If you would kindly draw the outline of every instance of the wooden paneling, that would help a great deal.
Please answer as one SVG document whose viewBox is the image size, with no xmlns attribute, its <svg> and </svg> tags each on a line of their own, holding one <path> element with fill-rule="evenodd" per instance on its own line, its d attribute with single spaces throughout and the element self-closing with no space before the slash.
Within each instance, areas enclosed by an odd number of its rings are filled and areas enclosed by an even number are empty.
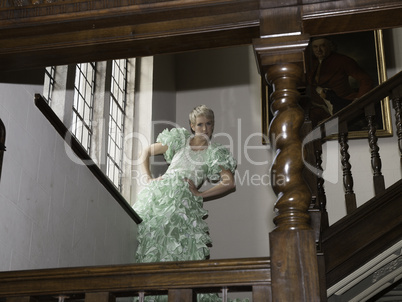
<svg viewBox="0 0 402 302">
<path fill-rule="evenodd" d="M 280 1 L 236 0 L 152 1 L 92 1 L 77 0 L 16 7 L 0 7 L 0 70 L 32 68 L 54 65 L 129 57 L 144 56 L 247 44 L 260 37 L 299 31 L 310 36 L 402 26 L 402 2 L 395 0 L 374 1 L 370 0 L 351 1 L 347 0 L 330 1 L 310 0 L 298 1 L 292 0 Z"/>
<path fill-rule="evenodd" d="M 101 9 L 93 8 L 76 11 L 73 3 L 53 3 L 60 8 L 52 10 L 52 4 L 0 10 L 0 70 L 17 69 L 78 62 L 103 60 L 117 58 L 142 56 L 245 44 L 251 44 L 252 39 L 259 36 L 259 17 L 258 2 L 254 0 L 224 1 L 168 1 Z M 41 7 L 48 7 L 47 11 Z"/>
<path fill-rule="evenodd" d="M 325 1 L 318 3 L 303 6 L 303 15 L 302 19 L 303 27 L 303 31 L 310 34 L 311 36 L 324 35 L 343 33 L 387 28 L 398 27 L 402 26 L 402 2 L 398 0 L 384 0 L 380 1 L 374 0 L 355 0 L 351 1 Z"/>
</svg>

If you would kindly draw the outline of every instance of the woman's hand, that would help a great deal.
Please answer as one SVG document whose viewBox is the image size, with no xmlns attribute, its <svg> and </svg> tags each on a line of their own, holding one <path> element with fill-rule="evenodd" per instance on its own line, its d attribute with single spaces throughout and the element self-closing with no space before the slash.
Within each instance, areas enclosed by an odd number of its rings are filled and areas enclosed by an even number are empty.
<svg viewBox="0 0 402 302">
<path fill-rule="evenodd" d="M 232 172 L 221 167 L 221 171 L 220 176 L 221 179 L 218 184 L 214 185 L 206 191 L 200 192 L 191 179 L 183 179 L 189 184 L 189 188 L 193 195 L 197 196 L 201 196 L 204 200 L 216 197 L 225 194 L 229 193 L 234 190 L 236 186 L 234 176 Z"/>
<path fill-rule="evenodd" d="M 185 178 L 184 180 L 189 184 L 189 188 L 191 192 L 194 196 L 201 196 L 201 192 L 199 192 L 197 187 L 195 186 L 194 182 L 190 179 Z"/>
<path fill-rule="evenodd" d="M 149 161 L 150 157 L 155 155 L 162 154 L 168 149 L 168 145 L 162 145 L 161 143 L 157 143 L 149 146 L 143 149 L 141 154 L 140 157 L 140 166 L 141 172 L 144 178 L 145 183 L 148 184 L 152 181 L 161 179 L 161 177 L 156 178 L 152 178 L 150 169 L 150 165 Z"/>
</svg>

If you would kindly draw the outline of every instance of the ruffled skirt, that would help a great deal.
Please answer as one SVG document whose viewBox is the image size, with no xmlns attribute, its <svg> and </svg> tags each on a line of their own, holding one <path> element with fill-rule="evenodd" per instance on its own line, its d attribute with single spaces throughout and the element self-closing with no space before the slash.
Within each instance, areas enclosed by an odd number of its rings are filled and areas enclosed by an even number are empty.
<svg viewBox="0 0 402 302">
<path fill-rule="evenodd" d="M 140 263 L 149 262 L 174 261 L 199 260 L 205 260 L 209 255 L 209 250 L 208 246 L 211 242 L 208 232 L 208 227 L 204 219 L 208 212 L 203 209 L 203 198 L 194 196 L 189 189 L 187 182 L 180 178 L 174 177 L 164 177 L 163 179 L 153 181 L 139 193 L 137 202 L 134 206 L 135 210 L 144 221 L 138 226 L 138 248 L 136 254 L 136 261 Z"/>
</svg>

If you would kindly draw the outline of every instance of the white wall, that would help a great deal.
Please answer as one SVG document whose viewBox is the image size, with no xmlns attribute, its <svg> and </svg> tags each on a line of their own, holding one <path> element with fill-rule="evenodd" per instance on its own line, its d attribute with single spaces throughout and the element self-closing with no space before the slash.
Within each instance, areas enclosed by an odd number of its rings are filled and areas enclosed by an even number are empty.
<svg viewBox="0 0 402 302">
<path fill-rule="evenodd" d="M 33 94 L 42 92 L 43 87 L 39 85 L 1 83 L 0 88 L 1 97 L 0 106 L 0 117 L 6 126 L 6 149 L 0 186 L 0 271 L 26 269 L 113 264 L 133 262 L 136 245 L 136 225 L 111 196 L 98 182 L 86 166 L 75 164 L 66 154 L 63 140 L 35 106 L 33 102 Z"/>
<path fill-rule="evenodd" d="M 261 118 L 260 81 L 253 53 L 251 47 L 244 46 L 232 48 L 195 52 L 178 55 L 176 59 L 177 94 L 176 115 L 178 124 L 188 129 L 188 114 L 196 105 L 205 104 L 214 110 L 216 116 L 215 121 L 214 140 L 228 146 L 231 150 L 238 162 L 238 166 L 236 175 L 237 187 L 235 192 L 220 199 L 205 203 L 204 208 L 209 211 L 208 223 L 213 243 L 211 250 L 211 259 L 246 257 L 261 257 L 269 255 L 268 233 L 273 227 L 273 206 L 276 198 L 271 189 L 269 182 L 269 167 L 272 162 L 271 150 L 261 145 Z"/>
<path fill-rule="evenodd" d="M 175 55 L 160 55 L 154 57 L 153 97 L 152 100 L 152 143 L 157 139 L 158 134 L 167 128 L 171 129 L 174 125 L 176 118 L 176 89 L 175 66 Z M 154 177 L 164 174 L 167 168 L 165 161 L 162 155 L 151 158 L 151 169 Z"/>
<path fill-rule="evenodd" d="M 226 258 L 264 256 L 269 254 L 268 234 L 273 228 L 273 208 L 276 198 L 267 182 L 269 166 L 272 162 L 272 151 L 263 148 L 260 143 L 261 137 L 257 135 L 261 132 L 260 87 L 260 79 L 256 69 L 256 64 L 250 46 L 186 53 L 177 56 L 177 105 L 176 114 L 178 124 L 188 128 L 188 112 L 197 105 L 206 104 L 216 112 L 215 134 L 226 133 L 233 141 L 232 150 L 239 163 L 237 173 L 237 191 L 224 198 L 204 204 L 209 213 L 208 222 L 214 243 L 211 252 L 211 258 Z M 368 139 L 349 140 L 354 185 L 358 206 L 374 196 Z M 346 214 L 341 164 L 331 166 L 334 160 L 326 161 L 327 153 L 335 154 L 340 159 L 338 143 L 333 141 L 325 148 L 329 148 L 323 157 L 324 163 L 335 176 L 332 183 L 327 181 L 325 187 L 330 224 L 336 222 Z M 379 138 L 380 154 L 382 161 L 382 170 L 387 188 L 401 178 L 400 158 L 395 131 L 395 117 L 392 109 L 392 124 L 394 128 L 394 136 L 385 138 Z M 402 69 L 400 54 L 402 47 L 402 29 L 397 29 L 386 35 L 388 69 L 389 77 Z M 226 145 L 231 145 L 228 140 L 221 136 L 214 139 Z M 244 147 L 254 147 L 261 149 L 244 151 Z M 254 163 L 267 162 L 263 165 Z M 395 40 L 390 43 L 390 37 Z"/>
<path fill-rule="evenodd" d="M 136 245 L 135 238 L 136 226 L 104 189 L 99 186 L 87 168 L 72 163 L 65 154 L 63 142 L 33 104 L 33 93 L 42 91 L 42 85 L 31 85 L 1 84 L 0 117 L 6 126 L 7 134 L 2 176 L 0 184 L 0 270 L 120 263 L 132 262 Z M 169 102 L 156 104 L 152 111 L 153 119 L 170 118 L 183 127 L 188 127 L 188 113 L 198 104 L 205 104 L 214 109 L 216 115 L 215 140 L 229 147 L 238 161 L 237 191 L 221 199 L 206 203 L 205 207 L 209 212 L 208 222 L 214 243 L 211 252 L 211 259 L 269 256 L 268 234 L 273 228 L 273 208 L 276 198 L 271 189 L 269 181 L 269 167 L 272 162 L 272 150 L 261 145 L 260 81 L 251 47 L 244 46 L 231 48 L 178 54 L 173 58 L 169 56 L 158 62 L 169 69 L 167 81 L 163 86 L 163 77 L 158 79 L 160 89 L 155 95 L 159 101 L 167 96 Z M 370 155 L 366 140 L 350 141 L 351 159 L 358 204 L 372 196 L 371 184 Z M 392 138 L 381 138 L 379 142 L 384 174 L 387 186 L 401 178 L 395 133 Z M 342 188 L 342 169 L 338 166 L 338 179 L 336 184 L 325 183 L 331 224 L 343 216 L 345 211 Z M 398 29 L 392 32 L 392 37 L 400 39 L 391 44 L 395 58 L 400 55 L 402 31 Z M 402 69 L 401 60 L 393 58 L 392 66 L 388 66 L 389 77 Z M 176 95 L 171 91 L 174 85 L 177 89 Z M 162 112 L 168 116 L 156 115 Z"/>
</svg>

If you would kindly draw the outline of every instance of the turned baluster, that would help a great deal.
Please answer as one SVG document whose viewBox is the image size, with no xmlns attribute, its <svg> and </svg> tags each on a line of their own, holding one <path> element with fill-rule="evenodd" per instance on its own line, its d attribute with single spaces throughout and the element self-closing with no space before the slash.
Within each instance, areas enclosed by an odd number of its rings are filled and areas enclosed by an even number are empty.
<svg viewBox="0 0 402 302">
<path fill-rule="evenodd" d="M 324 180 L 322 176 L 323 171 L 322 164 L 322 147 L 321 143 L 316 143 L 315 154 L 316 161 L 317 179 L 317 201 L 321 214 L 321 230 L 327 229 L 329 225 L 328 218 L 328 214 L 326 208 L 326 203 L 327 203 L 324 186 Z"/>
<path fill-rule="evenodd" d="M 303 171 L 304 179 L 310 190 L 311 194 L 311 201 L 309 211 L 311 221 L 311 225 L 314 231 L 314 236 L 318 251 L 320 249 L 321 233 L 321 213 L 319 203 L 318 193 L 317 189 L 318 175 L 315 169 L 311 169 L 311 167 L 315 167 L 316 160 L 315 155 L 315 141 L 309 141 L 309 136 L 312 132 L 312 124 L 310 120 L 309 122 L 308 116 L 305 115 L 305 119 L 301 129 L 301 133 L 303 138 L 303 153 L 305 164 Z"/>
<path fill-rule="evenodd" d="M 319 206 L 317 198 L 317 173 L 310 168 L 314 166 L 316 161 L 315 156 L 315 141 L 309 141 L 309 136 L 312 131 L 312 124 L 309 119 L 308 114 L 305 113 L 304 121 L 301 130 L 301 135 L 303 139 L 303 158 L 306 164 L 303 171 L 304 178 L 311 192 L 311 200 L 310 209 L 319 209 Z"/>
<path fill-rule="evenodd" d="M 402 98 L 397 97 L 399 98 L 393 98 L 393 106 L 395 110 L 396 129 L 396 133 L 398 138 L 398 143 L 400 155 L 400 163 L 402 167 Z"/>
<path fill-rule="evenodd" d="M 112 294 L 108 292 L 97 292 L 95 293 L 86 293 L 85 296 L 85 302 L 114 302 L 116 301 L 116 297 Z"/>
<path fill-rule="evenodd" d="M 349 149 L 348 140 L 348 132 L 346 122 L 342 122 L 340 126 L 339 140 L 341 157 L 341 161 L 343 169 L 343 183 L 345 192 L 345 196 L 346 210 L 348 215 L 357 208 L 356 199 L 355 194 L 353 190 L 353 179 L 351 169 L 351 165 L 349 161 L 350 157 L 348 150 Z"/>
<path fill-rule="evenodd" d="M 369 145 L 371 152 L 371 164 L 373 173 L 373 177 L 374 189 L 376 195 L 384 191 L 385 189 L 385 184 L 384 177 L 381 172 L 382 165 L 381 160 L 379 153 L 379 147 L 377 143 L 378 139 L 376 133 L 375 116 L 375 112 L 374 103 L 365 108 L 365 113 L 368 124 L 368 139 Z"/>
<path fill-rule="evenodd" d="M 168 294 L 168 301 L 170 302 L 189 301 L 194 301 L 193 297 L 193 293 L 192 289 L 169 289 Z M 221 302 L 225 302 L 227 301 L 223 301 Z"/>
<path fill-rule="evenodd" d="M 259 302 L 263 302 L 272 301 L 272 296 L 271 287 L 269 286 L 253 285 L 252 288 L 252 301 Z"/>
</svg>

